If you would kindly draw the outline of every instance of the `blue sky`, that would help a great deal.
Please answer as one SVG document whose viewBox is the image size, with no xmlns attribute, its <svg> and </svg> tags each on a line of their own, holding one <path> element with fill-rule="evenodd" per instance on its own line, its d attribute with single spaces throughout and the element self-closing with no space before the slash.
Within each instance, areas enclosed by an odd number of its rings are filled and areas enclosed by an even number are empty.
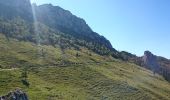
<svg viewBox="0 0 170 100">
<path fill-rule="evenodd" d="M 111 41 L 113 47 L 120 51 L 124 50 L 130 52 L 139 56 L 143 55 L 144 50 L 148 50 L 152 52 L 157 55 L 166 57 L 170 59 L 170 45 L 169 47 L 170 41 L 170 0 L 32 0 L 32 2 L 36 2 L 39 6 L 39 4 L 50 3 L 61 7 L 72 12 L 73 14 L 86 20 L 87 24 L 96 32 L 104 36 Z"/>
</svg>

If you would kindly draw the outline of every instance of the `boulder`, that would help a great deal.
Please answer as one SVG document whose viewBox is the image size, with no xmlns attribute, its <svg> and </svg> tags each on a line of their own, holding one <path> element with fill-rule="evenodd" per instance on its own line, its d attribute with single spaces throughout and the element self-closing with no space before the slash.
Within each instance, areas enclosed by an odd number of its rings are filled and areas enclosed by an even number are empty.
<svg viewBox="0 0 170 100">
<path fill-rule="evenodd" d="M 12 91 L 8 93 L 8 94 L 4 96 L 0 96 L 0 100 L 29 100 L 27 94 L 19 89 L 14 90 L 16 91 Z"/>
</svg>

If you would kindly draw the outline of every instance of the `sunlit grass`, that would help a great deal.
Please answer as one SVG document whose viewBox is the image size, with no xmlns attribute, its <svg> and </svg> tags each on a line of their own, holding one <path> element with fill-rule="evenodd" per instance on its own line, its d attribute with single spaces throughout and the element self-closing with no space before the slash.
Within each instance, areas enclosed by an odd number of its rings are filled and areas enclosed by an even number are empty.
<svg viewBox="0 0 170 100">
<path fill-rule="evenodd" d="M 133 64 L 109 58 L 110 57 L 103 57 L 92 52 L 84 48 L 80 48 L 83 49 L 79 51 L 72 49 L 65 49 L 65 56 L 68 58 L 63 60 L 76 63 L 82 63 L 84 64 L 70 65 L 65 65 L 64 67 L 54 66 L 56 64 L 61 64 L 63 54 L 60 48 L 55 48 L 51 46 L 47 46 L 43 45 L 39 48 L 43 51 L 41 55 L 37 52 L 37 45 L 29 42 L 24 42 L 13 39 L 7 40 L 4 36 L 0 34 L 0 71 L 0 95 L 3 95 L 14 89 L 20 88 L 28 93 L 30 100 L 49 100 L 47 99 L 56 100 L 106 100 L 168 100 L 170 97 L 170 84 L 166 81 L 159 75 L 155 75 L 150 71 Z M 27 67 L 25 66 L 29 67 L 28 77 L 28 81 L 31 85 L 28 87 L 22 84 L 21 78 L 22 68 Z M 19 67 L 18 69 L 14 69 L 8 70 L 12 67 Z M 75 56 L 78 52 L 80 56 Z M 111 60 L 113 62 L 107 62 Z M 103 63 L 97 63 L 101 61 Z"/>
</svg>

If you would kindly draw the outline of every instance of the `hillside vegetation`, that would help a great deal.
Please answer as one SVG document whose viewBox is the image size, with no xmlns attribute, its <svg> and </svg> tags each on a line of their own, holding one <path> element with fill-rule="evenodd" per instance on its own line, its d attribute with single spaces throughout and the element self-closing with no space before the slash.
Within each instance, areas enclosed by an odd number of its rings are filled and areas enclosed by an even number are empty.
<svg viewBox="0 0 170 100">
<path fill-rule="evenodd" d="M 4 95 L 11 90 L 18 88 L 20 88 L 27 92 L 31 100 L 48 100 L 46 99 L 55 100 L 100 100 L 139 100 L 168 100 L 170 97 L 170 84 L 166 81 L 160 76 L 156 74 L 155 75 L 150 71 L 133 64 L 126 62 L 116 60 L 110 57 L 104 57 L 97 54 L 82 47 L 80 51 L 73 49 L 65 49 L 63 53 L 60 47 L 56 47 L 44 45 L 37 45 L 33 43 L 29 42 L 19 41 L 11 38 L 7 39 L 4 35 L 0 34 L 0 67 L 1 65 L 0 74 L 0 95 Z M 22 75 L 26 68 L 27 74 L 26 79 L 29 85 L 24 84 Z"/>
<path fill-rule="evenodd" d="M 100 35 L 92 30 L 84 20 L 72 14 L 71 12 L 67 11 L 60 7 L 51 5 L 52 4 L 46 4 L 37 6 L 36 4 L 32 4 L 27 0 L 1 0 L 0 3 L 0 32 L 9 37 L 15 38 L 21 40 L 33 42 L 39 44 L 46 44 L 55 46 L 57 44 L 61 44 L 59 45 L 63 48 L 73 47 L 79 49 L 79 46 L 83 46 L 101 55 L 115 55 L 116 50 L 112 48 L 110 41 L 108 41 L 105 37 Z"/>
<path fill-rule="evenodd" d="M 84 20 L 74 15 L 70 12 L 59 7 L 48 4 L 41 5 L 31 4 L 29 0 L 0 0 L 0 96 L 5 95 L 16 89 L 26 92 L 31 100 L 169 100 L 170 96 L 170 84 L 165 80 L 169 80 L 170 75 L 169 70 L 170 61 L 167 59 L 162 57 L 158 57 L 148 52 L 142 57 L 138 57 L 130 53 L 124 51 L 120 52 L 113 48 L 110 42 L 104 37 L 93 31 Z"/>
</svg>

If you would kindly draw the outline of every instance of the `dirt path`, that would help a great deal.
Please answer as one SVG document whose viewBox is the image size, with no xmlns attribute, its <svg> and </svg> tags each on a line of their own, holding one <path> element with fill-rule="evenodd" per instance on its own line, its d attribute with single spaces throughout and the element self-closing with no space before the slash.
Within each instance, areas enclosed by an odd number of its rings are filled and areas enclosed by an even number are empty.
<svg viewBox="0 0 170 100">
<path fill-rule="evenodd" d="M 19 68 L 13 68 L 9 69 L 0 69 L 0 71 L 8 71 L 17 70 Z"/>
</svg>

